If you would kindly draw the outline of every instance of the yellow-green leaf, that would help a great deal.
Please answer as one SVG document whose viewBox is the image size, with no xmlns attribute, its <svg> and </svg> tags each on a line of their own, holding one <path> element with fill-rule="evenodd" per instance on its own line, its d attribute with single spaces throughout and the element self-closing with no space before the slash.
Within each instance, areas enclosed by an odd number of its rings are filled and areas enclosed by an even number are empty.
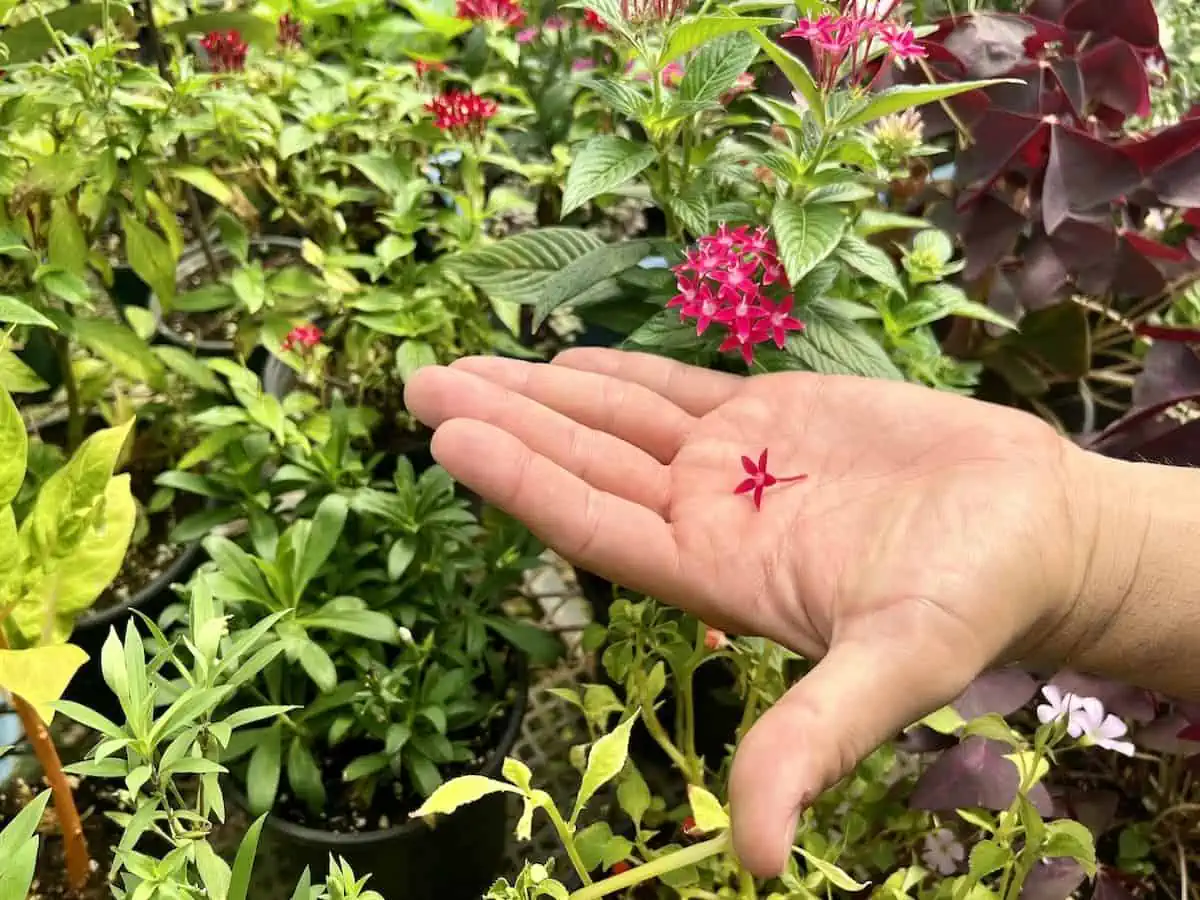
<svg viewBox="0 0 1200 900">
<path fill-rule="evenodd" d="M 1004 756 L 1015 765 L 1018 770 L 1022 784 L 1031 787 L 1041 781 L 1050 770 L 1049 762 L 1043 757 L 1031 751 L 1025 751 Z"/>
<path fill-rule="evenodd" d="M 49 724 L 54 716 L 53 703 L 59 700 L 73 676 L 88 658 L 86 653 L 75 645 L 61 644 L 22 650 L 0 650 L 0 687 L 20 697 L 33 708 L 44 723 Z"/>
<path fill-rule="evenodd" d="M 813 868 L 820 872 L 822 876 L 834 886 L 846 891 L 860 891 L 865 889 L 870 883 L 859 883 L 839 867 L 810 853 L 802 848 L 797 847 L 796 849 Z"/>
<path fill-rule="evenodd" d="M 219 203 L 226 206 L 233 202 L 233 194 L 228 186 L 209 170 L 196 166 L 175 166 L 169 171 L 173 176 L 200 190 L 214 199 Z"/>
<path fill-rule="evenodd" d="M 72 272 L 77 275 L 84 275 L 88 256 L 88 244 L 77 217 L 66 197 L 56 197 L 52 203 L 51 216 L 48 234 L 48 253 L 50 263 Z"/>
<path fill-rule="evenodd" d="M 164 309 L 170 309 L 176 293 L 176 273 L 177 259 L 172 253 L 167 241 L 155 233 L 147 226 L 131 215 L 122 212 L 120 219 L 125 239 L 125 249 L 128 262 L 135 272 L 154 292 Z"/>
<path fill-rule="evenodd" d="M 0 506 L 8 506 L 20 489 L 25 476 L 27 447 L 28 442 L 26 428 L 19 411 L 11 397 L 6 391 L 0 389 Z"/>
<path fill-rule="evenodd" d="M 696 785 L 689 785 L 687 790 L 696 830 L 705 833 L 727 829 L 730 825 L 729 817 L 718 799 L 703 787 Z"/>
<path fill-rule="evenodd" d="M 952 735 L 966 723 L 963 717 L 951 706 L 946 706 L 934 712 L 922 719 L 920 723 L 942 734 Z"/>
<path fill-rule="evenodd" d="M 415 818 L 438 814 L 448 814 L 465 805 L 473 803 L 488 795 L 499 792 L 520 793 L 518 789 L 504 782 L 478 775 L 466 775 L 454 779 L 439 786 L 411 816 Z"/>
<path fill-rule="evenodd" d="M 628 746 L 632 728 L 638 717 L 636 713 L 619 724 L 612 732 L 601 737 L 593 745 L 588 755 L 587 765 L 581 784 L 571 820 L 573 824 L 590 799 L 597 791 L 621 772 L 628 758 Z"/>
</svg>

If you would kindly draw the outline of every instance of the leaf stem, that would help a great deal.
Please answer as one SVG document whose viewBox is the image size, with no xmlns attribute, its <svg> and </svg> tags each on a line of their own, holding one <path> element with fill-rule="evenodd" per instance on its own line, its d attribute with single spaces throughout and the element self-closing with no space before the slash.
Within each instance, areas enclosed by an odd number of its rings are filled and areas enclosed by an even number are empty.
<svg viewBox="0 0 1200 900">
<path fill-rule="evenodd" d="M 593 884 L 592 880 L 575 844 L 573 832 L 571 828 L 553 803 L 547 803 L 545 808 L 573 867 L 586 889 Z"/>
<path fill-rule="evenodd" d="M 731 833 L 727 831 L 716 837 L 698 844 L 678 850 L 647 863 L 583 888 L 571 894 L 568 900 L 595 900 L 640 884 L 668 873 L 697 863 L 726 851 L 731 845 Z"/>
</svg>

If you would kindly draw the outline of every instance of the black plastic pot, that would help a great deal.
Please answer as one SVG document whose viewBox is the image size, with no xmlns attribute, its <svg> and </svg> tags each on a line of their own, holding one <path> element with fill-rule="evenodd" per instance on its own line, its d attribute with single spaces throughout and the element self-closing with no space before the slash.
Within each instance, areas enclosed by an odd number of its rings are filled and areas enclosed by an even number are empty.
<svg viewBox="0 0 1200 900">
<path fill-rule="evenodd" d="M 723 661 L 712 661 L 698 669 L 693 680 L 696 721 L 696 749 L 710 767 L 718 767 L 725 754 L 727 746 L 735 742 L 737 728 L 741 721 L 742 707 L 736 693 L 736 675 Z M 614 597 L 614 585 L 606 579 L 576 567 L 574 571 L 582 594 L 592 604 L 594 622 L 607 626 Z M 630 749 L 635 759 L 659 766 L 670 766 L 670 760 L 644 729 L 638 728 L 632 733 Z M 664 692 L 658 711 L 659 718 L 670 731 L 676 714 L 675 700 L 669 685 Z M 620 687 L 612 682 L 601 664 L 598 671 L 600 679 L 614 688 Z"/>
<path fill-rule="evenodd" d="M 235 348 L 232 341 L 221 339 L 207 339 L 191 340 L 173 330 L 166 321 L 163 309 L 156 295 L 151 293 L 148 300 L 148 306 L 155 319 L 157 333 L 162 340 L 204 356 L 234 356 Z M 181 286 L 189 279 L 208 269 L 208 261 L 202 249 L 197 244 L 185 249 L 176 270 L 176 283 Z M 259 235 L 249 241 L 250 254 L 265 254 L 275 250 L 290 250 L 299 255 L 303 242 L 296 238 L 274 235 Z M 225 246 L 209 242 L 219 264 L 229 260 L 233 254 Z"/>
<path fill-rule="evenodd" d="M 422 820 L 409 820 L 387 829 L 370 832 L 340 833 L 301 826 L 273 814 L 267 817 L 263 833 L 259 879 L 269 867 L 271 882 L 291 890 L 307 866 L 316 882 L 324 878 L 330 857 L 346 859 L 358 877 L 371 876 L 369 887 L 394 900 L 477 900 L 501 872 L 508 843 L 510 814 L 507 794 L 497 792 L 438 819 L 431 825 Z M 518 692 L 499 743 L 478 774 L 498 779 L 505 758 L 510 755 L 519 735 L 528 700 L 528 670 L 522 660 Z M 245 794 L 231 783 L 225 791 L 244 810 L 248 810 Z"/>
<path fill-rule="evenodd" d="M 135 611 L 156 620 L 168 606 L 177 599 L 171 585 L 186 582 L 203 560 L 203 549 L 198 541 L 183 547 L 172 563 L 155 579 L 123 603 L 98 610 L 89 610 L 77 619 L 70 641 L 88 654 L 88 660 L 71 680 L 64 698 L 85 705 L 115 721 L 124 721 L 119 702 L 104 681 L 101 666 L 101 650 L 111 630 L 115 629 L 122 639 L 128 623 L 136 618 Z"/>
</svg>

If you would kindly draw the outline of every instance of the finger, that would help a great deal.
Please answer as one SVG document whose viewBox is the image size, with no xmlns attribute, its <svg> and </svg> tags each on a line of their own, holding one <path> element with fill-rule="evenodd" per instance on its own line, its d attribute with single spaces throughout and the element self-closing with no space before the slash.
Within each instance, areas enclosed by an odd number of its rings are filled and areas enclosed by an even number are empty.
<svg viewBox="0 0 1200 900">
<path fill-rule="evenodd" d="M 405 396 L 406 407 L 427 425 L 435 428 L 452 417 L 484 421 L 513 435 L 535 453 L 540 454 L 596 488 L 642 505 L 665 517 L 670 497 L 669 471 L 643 451 L 610 434 L 593 430 L 523 395 L 462 369 L 426 366 L 411 379 Z"/>
<path fill-rule="evenodd" d="M 660 395 L 640 385 L 597 373 L 503 358 L 479 356 L 460 359 L 453 364 L 454 368 L 470 371 L 550 407 L 584 425 L 605 432 L 643 449 L 660 462 L 670 463 L 695 422 L 694 418 Z"/>
<path fill-rule="evenodd" d="M 507 431 L 472 419 L 452 419 L 438 427 L 432 443 L 433 456 L 451 475 L 491 503 L 526 523 L 532 532 L 563 557 L 603 577 L 642 593 L 654 594 L 661 589 L 678 590 L 682 572 L 672 528 L 652 510 L 596 488 L 532 450 Z"/>
<path fill-rule="evenodd" d="M 934 664 L 891 641 L 881 648 L 877 641 L 835 644 L 826 657 L 755 724 L 736 751 L 730 783 L 734 843 L 739 857 L 751 872 L 764 877 L 777 876 L 785 866 L 792 847 L 799 815 L 825 790 L 850 771 L 859 761 L 907 726 L 957 696 L 940 675 L 931 675 Z"/>
<path fill-rule="evenodd" d="M 651 354 L 600 348 L 573 348 L 557 355 L 551 364 L 606 375 L 628 382 L 641 385 L 658 394 L 693 416 L 702 417 L 733 397 L 745 383 L 745 379 L 736 375 L 703 369 Z"/>
</svg>

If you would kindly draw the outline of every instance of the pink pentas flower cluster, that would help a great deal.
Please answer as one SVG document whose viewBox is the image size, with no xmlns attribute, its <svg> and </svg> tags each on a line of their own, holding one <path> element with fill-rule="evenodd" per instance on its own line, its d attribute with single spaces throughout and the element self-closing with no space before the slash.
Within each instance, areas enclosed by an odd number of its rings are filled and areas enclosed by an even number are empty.
<svg viewBox="0 0 1200 900">
<path fill-rule="evenodd" d="M 239 31 L 235 30 L 209 32 L 200 42 L 208 58 L 211 71 L 215 73 L 240 72 L 244 70 L 248 48 Z"/>
<path fill-rule="evenodd" d="M 898 4 L 896 0 L 843 0 L 838 15 L 825 14 L 816 19 L 804 18 L 782 36 L 805 39 L 812 49 L 819 83 L 824 90 L 832 90 L 844 76 L 854 86 L 869 86 L 867 75 L 872 72 L 871 83 L 892 63 L 902 63 L 928 55 L 910 26 L 892 21 L 890 17 Z M 885 51 L 883 60 L 876 59 L 879 50 Z"/>
<path fill-rule="evenodd" d="M 730 228 L 722 224 L 715 233 L 701 238 L 682 263 L 674 268 L 679 293 L 666 305 L 680 310 L 681 320 L 695 320 L 698 336 L 713 326 L 727 330 L 721 352 L 738 351 L 747 364 L 753 362 L 754 346 L 771 340 L 782 349 L 789 332 L 804 330 L 804 323 L 792 316 L 793 299 L 785 270 L 778 257 L 778 247 L 765 228 L 751 230 L 747 227 Z"/>
<path fill-rule="evenodd" d="M 539 26 L 533 26 L 520 30 L 516 36 L 516 41 L 523 44 L 530 43 L 534 41 L 544 34 L 557 32 L 567 28 L 567 22 L 561 17 L 556 15 L 548 18 Z"/>
<path fill-rule="evenodd" d="M 426 109 L 434 115 L 434 123 L 437 128 L 458 134 L 479 135 L 486 124 L 498 112 L 498 104 L 494 101 L 480 96 L 470 91 L 448 90 L 425 105 Z"/>
<path fill-rule="evenodd" d="M 284 351 L 303 350 L 311 349 L 321 342 L 323 331 L 316 324 L 305 324 L 296 326 L 290 330 L 284 339 L 281 346 Z"/>
<path fill-rule="evenodd" d="M 526 15 L 525 10 L 514 0 L 457 0 L 456 14 L 458 18 L 476 22 L 492 21 L 509 26 L 519 26 L 524 23 Z"/>
</svg>

